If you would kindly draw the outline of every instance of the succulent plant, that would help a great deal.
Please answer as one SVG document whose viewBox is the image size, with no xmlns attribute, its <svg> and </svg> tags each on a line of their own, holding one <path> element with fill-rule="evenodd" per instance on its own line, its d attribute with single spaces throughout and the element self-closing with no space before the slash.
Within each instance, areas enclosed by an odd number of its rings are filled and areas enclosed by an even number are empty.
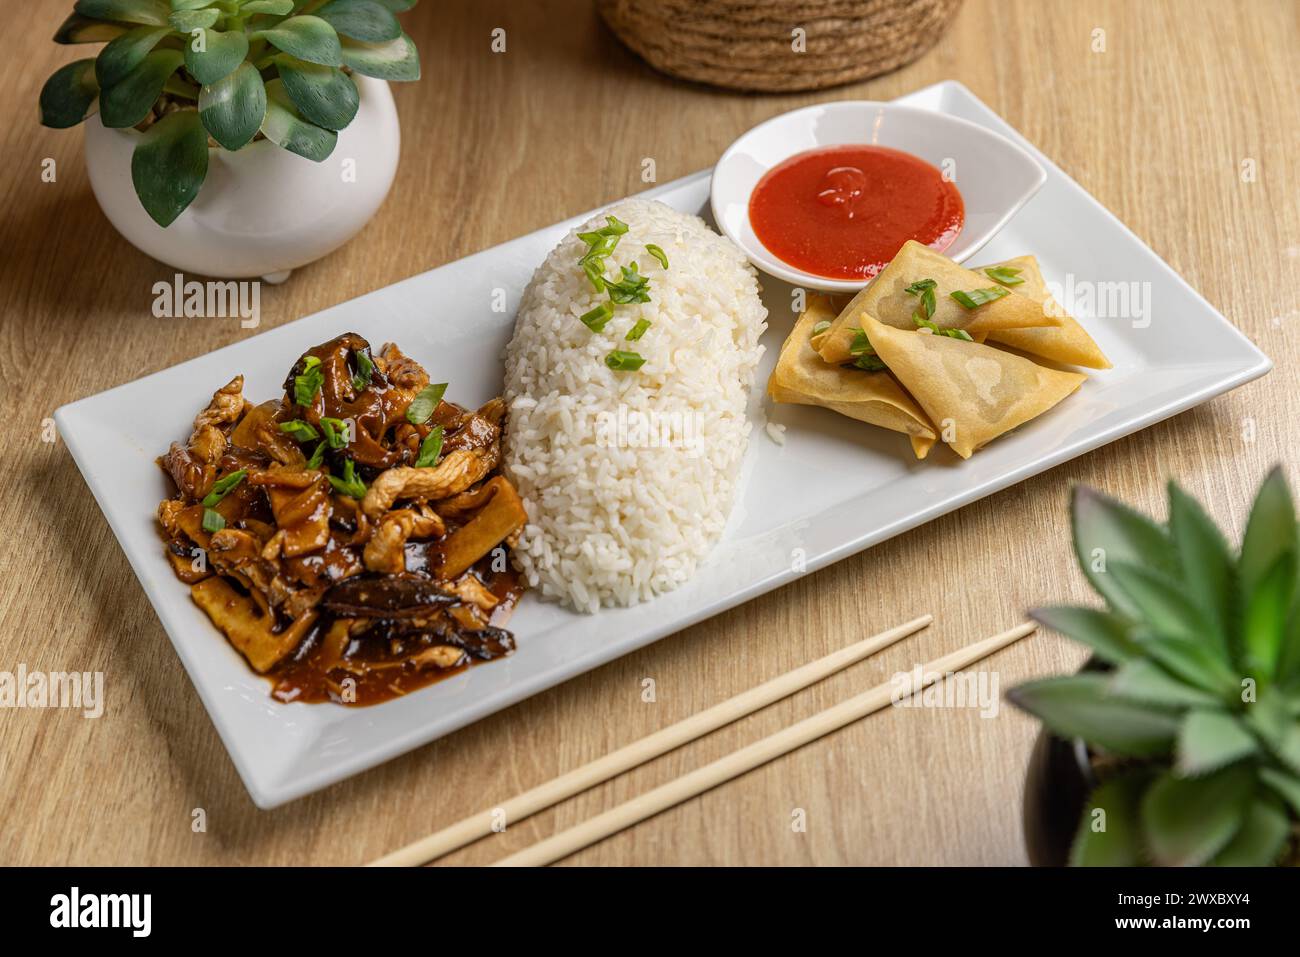
<svg viewBox="0 0 1300 957">
<path fill-rule="evenodd" d="M 351 72 L 388 80 L 418 80 L 420 67 L 417 49 L 394 15 L 415 5 L 416 0 L 81 0 L 54 36 L 55 42 L 66 44 L 108 42 L 95 58 L 74 61 L 54 72 L 40 93 L 40 122 L 51 128 L 73 127 L 97 109 L 104 126 L 144 131 L 132 157 L 132 180 L 143 207 L 160 226 L 168 227 L 195 198 L 207 174 L 209 138 L 225 150 L 240 150 L 260 134 L 282 148 L 318 162 L 332 154 L 339 131 L 349 125 L 359 109 L 359 94 Z"/>
<path fill-rule="evenodd" d="M 1296 861 L 1300 814 L 1300 587 L 1297 574 L 1298 539 L 1295 507 L 1283 473 L 1276 468 L 1265 480 L 1254 503 L 1240 549 L 1234 552 L 1200 505 L 1174 483 L 1169 484 L 1169 521 L 1163 526 L 1090 489 L 1076 488 L 1072 503 L 1074 549 L 1083 571 L 1107 608 L 1051 607 L 1031 612 L 1039 622 L 1089 647 L 1101 668 L 1022 684 L 1008 695 L 1014 704 L 1039 717 L 1054 734 L 1086 741 L 1100 783 L 1090 797 L 1073 844 L 1071 862 L 1077 865 L 1262 865 Z"/>
</svg>

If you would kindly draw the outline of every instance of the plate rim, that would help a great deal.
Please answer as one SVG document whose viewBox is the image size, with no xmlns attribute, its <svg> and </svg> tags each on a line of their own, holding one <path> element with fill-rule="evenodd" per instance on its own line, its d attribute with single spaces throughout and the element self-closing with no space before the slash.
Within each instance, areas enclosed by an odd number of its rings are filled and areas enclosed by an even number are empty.
<svg viewBox="0 0 1300 957">
<path fill-rule="evenodd" d="M 471 702 L 456 711 L 466 718 L 450 728 L 430 730 L 430 724 L 415 725 L 392 741 L 290 781 L 266 780 L 249 765 L 242 741 L 227 722 L 222 708 L 196 678 L 189 653 L 159 610 L 163 605 L 160 582 L 125 545 L 124 530 L 106 503 L 102 475 L 87 462 L 78 423 L 90 403 L 240 347 L 263 336 L 287 335 L 297 325 L 386 289 L 393 289 L 447 266 L 491 254 L 512 242 L 565 231 L 567 222 L 588 218 L 610 203 L 437 266 L 238 341 L 59 407 L 53 414 L 60 433 L 169 638 L 255 805 L 267 810 L 344 780 L 542 691 L 781 586 L 797 576 L 793 571 L 759 577 L 720 598 L 699 604 L 678 617 L 641 631 L 634 642 L 619 645 L 613 653 L 586 656 L 516 680 L 500 703 L 490 699 Z M 1223 368 L 1225 375 L 1117 427 L 1054 449 L 916 511 L 892 525 L 850 539 L 810 557 L 804 574 L 824 567 L 934 519 L 966 503 L 977 500 L 1156 423 L 1266 374 L 1274 365 L 1266 354 L 1109 210 L 958 81 L 946 80 L 903 95 L 916 102 L 937 94 L 939 111 L 951 111 L 950 93 L 967 100 L 965 104 L 1000 122 L 1025 142 L 1013 144 L 1030 153 L 1045 170 L 1057 173 L 1082 199 L 1103 212 L 1109 227 L 1119 226 L 1125 236 L 1148 251 L 1164 277 L 1182 287 L 1255 358 L 1253 362 L 1203 363 L 1205 369 Z M 713 174 L 708 168 L 634 195 L 649 199 L 692 185 Z"/>
</svg>

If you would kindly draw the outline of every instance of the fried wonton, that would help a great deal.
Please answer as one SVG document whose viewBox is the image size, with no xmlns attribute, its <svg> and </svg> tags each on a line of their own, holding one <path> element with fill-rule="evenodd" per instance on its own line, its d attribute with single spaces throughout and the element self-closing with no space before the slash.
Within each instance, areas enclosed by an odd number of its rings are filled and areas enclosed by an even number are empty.
<svg viewBox="0 0 1300 957">
<path fill-rule="evenodd" d="M 777 402 L 821 406 L 855 419 L 908 435 L 916 458 L 925 459 L 936 439 L 936 432 L 924 413 L 887 372 L 862 370 L 829 365 L 818 356 L 810 342 L 812 331 L 819 322 L 834 320 L 835 310 L 829 299 L 819 295 L 809 295 L 807 308 L 784 344 L 768 384 L 769 395 Z"/>
<path fill-rule="evenodd" d="M 1079 387 L 1086 377 L 1082 374 L 1053 370 L 995 347 L 935 334 L 927 330 L 905 331 L 883 324 L 864 314 L 862 327 L 877 355 L 936 425 L 941 439 L 964 459 L 992 439 L 1047 411 Z"/>
<path fill-rule="evenodd" d="M 934 312 L 930 319 L 941 328 L 958 328 L 977 338 L 1001 330 L 1060 325 L 1060 319 L 1046 313 L 1039 303 L 1014 291 L 1002 297 L 969 310 L 950 297 L 950 293 L 1001 287 L 986 275 L 959 266 L 945 256 L 916 241 L 908 241 L 884 270 L 848 304 L 816 346 L 824 361 L 835 364 L 851 360 L 850 347 L 864 314 L 898 330 L 913 330 L 917 327 L 912 317 L 921 304 L 921 297 L 905 291 L 909 285 L 928 279 L 934 280 Z"/>
<path fill-rule="evenodd" d="M 1012 287 L 1015 292 L 1037 302 L 1060 318 L 1061 326 L 1001 330 L 988 333 L 987 341 L 1000 343 L 1060 363 L 1099 369 L 1111 368 L 1111 364 L 1096 343 L 1076 320 L 1068 315 L 1052 298 L 1035 257 L 1031 255 L 1025 255 L 980 268 L 979 272 L 986 274 L 988 269 L 1005 268 L 1019 270 L 1018 278 L 1024 281 Z"/>
</svg>

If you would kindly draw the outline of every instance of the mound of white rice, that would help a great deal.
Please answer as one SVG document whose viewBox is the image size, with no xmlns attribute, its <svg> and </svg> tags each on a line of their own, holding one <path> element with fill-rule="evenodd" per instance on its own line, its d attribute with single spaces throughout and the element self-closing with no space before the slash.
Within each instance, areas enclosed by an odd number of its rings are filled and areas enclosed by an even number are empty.
<svg viewBox="0 0 1300 957">
<path fill-rule="evenodd" d="M 745 411 L 766 325 L 756 274 L 737 247 L 708 228 L 700 218 L 679 213 L 658 202 L 630 200 L 611 208 L 565 238 L 539 267 L 525 293 L 506 357 L 505 395 L 509 406 L 504 468 L 524 499 L 530 520 L 514 553 L 529 586 L 585 612 L 610 604 L 628 605 L 673 588 L 690 578 L 720 536 L 733 504 L 738 473 L 751 431 Z M 575 233 L 602 227 L 609 213 L 631 227 L 605 262 L 606 277 L 635 262 L 649 283 L 650 302 L 620 305 L 601 333 L 593 332 L 578 318 L 609 298 L 594 291 L 578 262 L 588 249 Z M 612 350 L 636 351 L 647 360 L 638 371 L 612 371 L 604 360 Z M 640 317 L 653 324 L 637 342 L 624 338 Z M 667 270 L 646 250 L 647 243 L 661 246 L 670 264 Z"/>
</svg>

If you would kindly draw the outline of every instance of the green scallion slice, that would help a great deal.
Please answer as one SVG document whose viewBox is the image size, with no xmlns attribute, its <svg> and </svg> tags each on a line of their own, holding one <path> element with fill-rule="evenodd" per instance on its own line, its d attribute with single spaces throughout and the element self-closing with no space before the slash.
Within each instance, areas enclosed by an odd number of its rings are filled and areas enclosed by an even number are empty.
<svg viewBox="0 0 1300 957">
<path fill-rule="evenodd" d="M 202 500 L 202 504 L 209 509 L 217 504 L 247 476 L 246 468 L 230 473 L 215 482 L 210 491 Z"/>
<path fill-rule="evenodd" d="M 367 349 L 362 349 L 355 352 L 355 360 L 357 368 L 357 374 L 353 376 L 352 383 L 355 392 L 360 392 L 369 387 L 373 376 L 374 366 L 373 361 Z"/>
<path fill-rule="evenodd" d="M 215 533 L 223 529 L 226 525 L 225 519 L 221 514 L 211 507 L 205 507 L 201 524 L 203 529 L 210 533 Z"/>
<path fill-rule="evenodd" d="M 599 294 L 605 291 L 606 283 L 603 274 L 603 261 L 594 259 L 590 260 L 584 260 L 581 265 L 591 284 L 595 292 Z"/>
<path fill-rule="evenodd" d="M 320 438 L 317 432 L 308 422 L 298 419 L 279 423 L 279 430 L 292 436 L 296 441 L 304 443 Z"/>
<path fill-rule="evenodd" d="M 833 325 L 833 321 L 829 320 L 823 320 L 816 323 L 813 327 L 810 338 L 824 333 Z"/>
<path fill-rule="evenodd" d="M 608 367 L 615 371 L 637 371 L 646 361 L 639 353 L 627 351 L 615 350 L 606 355 L 605 362 Z"/>
<path fill-rule="evenodd" d="M 344 473 L 342 478 L 332 475 L 328 476 L 330 482 L 334 489 L 342 494 L 359 499 L 363 498 L 366 492 L 365 483 L 355 475 L 355 465 L 352 459 L 347 459 L 344 464 Z"/>
<path fill-rule="evenodd" d="M 647 252 L 660 262 L 664 269 L 669 269 L 669 264 L 668 259 L 665 253 L 661 247 L 655 244 L 646 244 L 646 248 Z"/>
<path fill-rule="evenodd" d="M 327 442 L 323 440 L 317 444 L 317 445 L 310 458 L 307 462 L 307 469 L 319 469 L 323 462 Z"/>
<path fill-rule="evenodd" d="M 1004 297 L 1011 293 L 1008 289 L 1000 286 L 966 291 L 955 291 L 950 293 L 950 297 L 964 307 L 969 310 Z"/>
<path fill-rule="evenodd" d="M 1021 284 L 1025 281 L 1019 274 L 1023 271 L 1021 268 L 1002 266 L 998 267 L 989 267 L 984 270 L 985 274 L 998 283 L 1005 286 L 1013 286 Z"/>
<path fill-rule="evenodd" d="M 406 417 L 412 424 L 421 425 L 428 421 L 441 401 L 447 387 L 447 382 L 438 384 L 431 384 L 422 389 L 408 407 Z"/>
<path fill-rule="evenodd" d="M 339 449 L 348 444 L 350 438 L 348 423 L 340 419 L 325 417 L 321 417 L 319 421 L 330 449 Z"/>
<path fill-rule="evenodd" d="M 420 450 L 414 465 L 418 467 L 433 467 L 439 459 L 443 443 L 444 433 L 442 426 L 436 426 L 425 438 L 421 444 Z"/>
<path fill-rule="evenodd" d="M 651 327 L 652 323 L 648 320 L 644 318 L 640 318 L 633 326 L 625 336 L 625 340 L 630 341 L 638 341 Z"/>
<path fill-rule="evenodd" d="M 324 376 L 321 367 L 321 360 L 315 356 L 308 355 L 303 357 L 303 372 L 294 378 L 294 394 L 296 404 L 304 406 L 311 406 L 323 383 Z"/>
<path fill-rule="evenodd" d="M 602 302 L 597 306 L 579 317 L 581 322 L 594 332 L 598 333 L 602 331 L 614 314 L 614 310 L 611 302 Z"/>
</svg>

